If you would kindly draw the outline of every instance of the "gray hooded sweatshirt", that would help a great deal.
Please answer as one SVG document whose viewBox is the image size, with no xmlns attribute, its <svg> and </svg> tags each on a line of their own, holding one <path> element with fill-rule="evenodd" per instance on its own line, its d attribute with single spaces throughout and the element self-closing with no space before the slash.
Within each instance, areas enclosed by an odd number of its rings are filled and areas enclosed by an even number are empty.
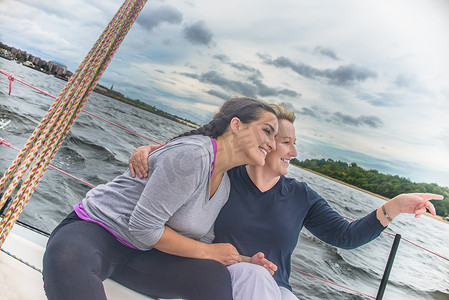
<svg viewBox="0 0 449 300">
<path fill-rule="evenodd" d="M 132 178 L 129 170 L 105 185 L 100 185 L 88 192 L 82 202 L 85 211 L 93 220 L 101 223 L 116 234 L 120 238 L 141 250 L 149 250 L 159 240 L 163 233 L 165 224 L 184 236 L 206 243 L 211 243 L 214 237 L 213 230 L 213 225 L 219 212 L 228 199 L 230 187 L 230 182 L 226 172 L 219 186 L 213 197 L 209 200 L 211 172 L 211 165 L 214 160 L 214 154 L 213 145 L 210 137 L 199 135 L 177 138 L 151 154 L 148 159 L 150 172 L 147 178 Z"/>
</svg>

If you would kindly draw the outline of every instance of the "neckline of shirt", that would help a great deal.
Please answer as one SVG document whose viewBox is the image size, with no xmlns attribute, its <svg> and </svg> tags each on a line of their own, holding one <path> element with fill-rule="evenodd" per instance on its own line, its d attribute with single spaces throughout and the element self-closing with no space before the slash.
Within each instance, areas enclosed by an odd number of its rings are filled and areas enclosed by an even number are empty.
<svg viewBox="0 0 449 300">
<path fill-rule="evenodd" d="M 251 179 L 247 171 L 245 166 L 242 166 L 243 178 L 250 187 L 252 189 L 259 195 L 262 196 L 269 195 L 275 192 L 281 185 L 284 179 L 284 176 L 281 175 L 279 179 L 273 187 L 264 192 L 261 191 Z"/>
</svg>

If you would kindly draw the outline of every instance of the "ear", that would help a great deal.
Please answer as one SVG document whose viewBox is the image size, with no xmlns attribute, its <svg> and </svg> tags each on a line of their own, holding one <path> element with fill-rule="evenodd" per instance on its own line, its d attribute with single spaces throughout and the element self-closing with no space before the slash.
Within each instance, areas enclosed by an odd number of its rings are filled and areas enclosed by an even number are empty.
<svg viewBox="0 0 449 300">
<path fill-rule="evenodd" d="M 230 124 L 230 129 L 234 134 L 238 133 L 242 126 L 242 122 L 241 121 L 238 117 L 235 117 L 231 119 Z"/>
</svg>

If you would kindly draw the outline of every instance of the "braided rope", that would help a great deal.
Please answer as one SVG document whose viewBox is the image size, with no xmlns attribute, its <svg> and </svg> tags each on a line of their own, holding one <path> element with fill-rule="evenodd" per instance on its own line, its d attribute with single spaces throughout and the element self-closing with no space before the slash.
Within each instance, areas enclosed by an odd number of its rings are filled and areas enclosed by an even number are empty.
<svg viewBox="0 0 449 300">
<path fill-rule="evenodd" d="M 0 251 L 4 252 L 4 253 L 18 261 L 22 263 L 28 267 L 29 267 L 34 270 L 40 272 L 38 273 L 42 273 L 42 270 L 39 268 L 30 263 L 23 259 L 2 248 L 1 247 Z"/>
<path fill-rule="evenodd" d="M 19 153 L 0 181 L 0 192 L 8 185 L 0 201 L 1 208 L 17 187 L 19 182 L 31 165 L 31 168 L 0 224 L 0 246 L 1 246 L 35 189 L 43 174 L 74 122 L 89 96 L 140 12 L 147 0 L 125 0 L 116 14 L 68 82 L 34 131 L 25 145 Z"/>
</svg>

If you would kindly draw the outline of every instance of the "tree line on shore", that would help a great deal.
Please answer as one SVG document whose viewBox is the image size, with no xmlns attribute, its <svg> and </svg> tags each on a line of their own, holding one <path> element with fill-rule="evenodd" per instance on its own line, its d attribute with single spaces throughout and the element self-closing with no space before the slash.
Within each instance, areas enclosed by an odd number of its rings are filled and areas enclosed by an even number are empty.
<svg viewBox="0 0 449 300">
<path fill-rule="evenodd" d="M 150 112 L 173 121 L 187 125 L 192 127 L 198 124 L 194 122 L 168 113 L 142 101 L 139 99 L 131 99 L 122 95 L 118 93 L 113 93 L 113 91 L 102 86 L 104 90 L 95 90 L 99 93 L 105 95 L 114 99 L 136 107 Z"/>
<path fill-rule="evenodd" d="M 397 195 L 404 193 L 431 193 L 440 194 L 445 197 L 443 201 L 432 201 L 436 209 L 437 215 L 445 217 L 449 215 L 449 188 L 439 186 L 435 183 L 415 183 L 406 178 L 395 175 L 385 174 L 381 173 L 376 170 L 366 170 L 360 167 L 355 163 L 348 163 L 340 161 L 335 161 L 331 159 L 308 159 L 301 161 L 295 158 L 291 160 L 292 164 L 311 170 L 341 181 L 376 194 L 383 196 L 387 198 L 392 198 Z"/>
</svg>

